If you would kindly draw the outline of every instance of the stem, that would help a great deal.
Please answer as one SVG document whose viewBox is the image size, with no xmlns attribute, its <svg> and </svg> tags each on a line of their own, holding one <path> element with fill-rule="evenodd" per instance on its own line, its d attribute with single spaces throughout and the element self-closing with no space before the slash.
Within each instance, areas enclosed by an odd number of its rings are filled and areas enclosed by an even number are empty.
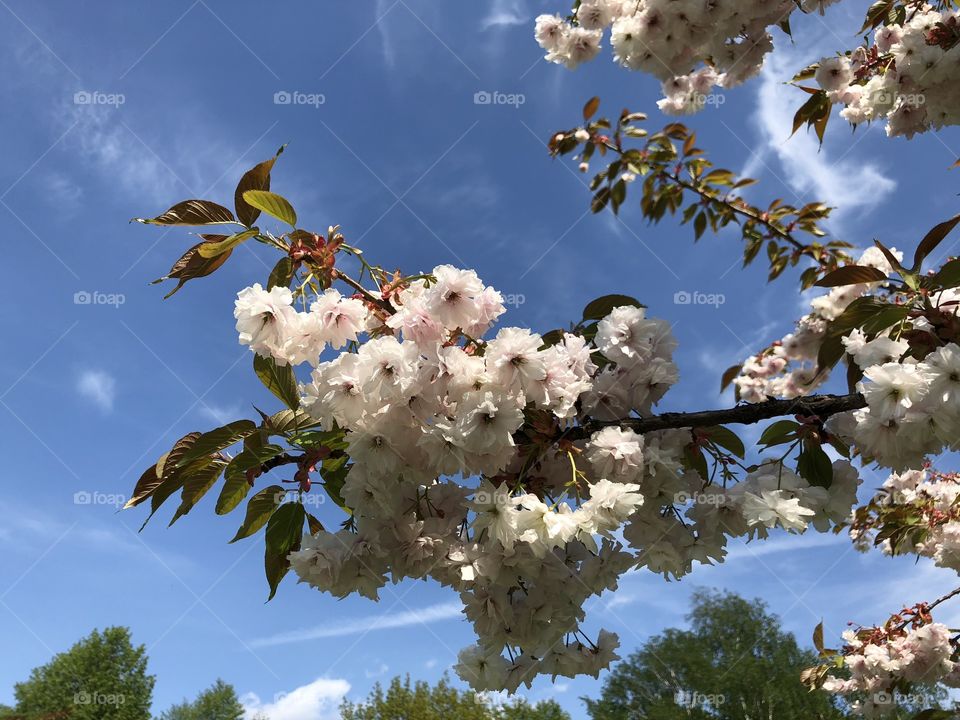
<svg viewBox="0 0 960 720">
<path fill-rule="evenodd" d="M 751 209 L 713 193 L 705 188 L 683 180 L 678 173 L 670 173 L 663 171 L 663 175 L 680 187 L 694 193 L 706 200 L 725 206 L 733 212 L 764 226 L 773 234 L 792 245 L 796 250 L 806 250 L 808 246 L 794 238 L 789 232 Z M 609 142 L 603 142 L 604 146 L 622 156 L 624 153 L 622 149 Z"/>
<path fill-rule="evenodd" d="M 378 298 L 371 293 L 357 281 L 338 270 L 333 270 L 333 278 L 341 280 L 350 286 L 365 298 L 369 302 L 378 306 L 391 315 L 396 313 L 396 309 L 387 301 L 381 298 Z"/>
<path fill-rule="evenodd" d="M 773 234 L 792 245 L 795 249 L 803 250 L 809 247 L 797 240 L 788 232 L 776 224 L 750 209 L 742 206 L 738 203 L 713 194 L 705 188 L 693 184 L 680 178 L 677 174 L 664 173 L 667 177 L 682 188 L 698 195 L 702 198 L 725 206 L 733 212 L 764 226 Z"/>
<path fill-rule="evenodd" d="M 866 400 L 860 393 L 845 395 L 817 395 L 788 399 L 776 399 L 754 404 L 742 404 L 729 409 L 679 413 L 667 413 L 645 418 L 630 418 L 618 421 L 591 421 L 582 427 L 573 429 L 566 437 L 570 439 L 581 439 L 604 427 L 626 427 L 639 434 L 663 430 L 704 427 L 727 424 L 752 424 L 765 420 L 788 415 L 799 415 L 813 417 L 824 420 L 833 415 L 866 407 Z"/>
</svg>

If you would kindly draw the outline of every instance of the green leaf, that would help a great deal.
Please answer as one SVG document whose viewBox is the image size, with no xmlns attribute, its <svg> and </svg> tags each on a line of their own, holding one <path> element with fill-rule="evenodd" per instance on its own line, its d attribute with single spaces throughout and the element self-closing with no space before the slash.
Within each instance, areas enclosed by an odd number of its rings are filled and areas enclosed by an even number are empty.
<svg viewBox="0 0 960 720">
<path fill-rule="evenodd" d="M 248 471 L 258 467 L 278 456 L 284 452 L 284 448 L 276 445 L 267 445 L 257 449 L 247 448 L 231 460 L 225 471 L 225 482 L 217 501 L 216 510 L 217 515 L 224 515 L 234 510 L 246 496 L 253 487 L 246 476 Z"/>
<path fill-rule="evenodd" d="M 799 426 L 797 422 L 790 420 L 780 420 L 766 427 L 758 440 L 758 444 L 768 447 L 783 444 L 792 440 L 795 438 L 795 432 Z"/>
<path fill-rule="evenodd" d="M 820 445 L 814 442 L 806 442 L 805 446 L 798 459 L 797 473 L 813 486 L 828 488 L 832 485 L 833 471 L 832 463 Z"/>
<path fill-rule="evenodd" d="M 292 260 L 288 255 L 280 259 L 271 272 L 268 279 L 267 289 L 268 291 L 276 287 L 289 287 L 294 275 L 294 264 Z"/>
<path fill-rule="evenodd" d="M 293 546 L 302 538 L 304 522 L 306 518 L 305 508 L 301 502 L 289 502 L 279 506 L 270 518 L 266 530 L 266 545 L 269 550 L 277 554 L 284 555 L 288 554 Z"/>
<path fill-rule="evenodd" d="M 277 152 L 275 157 L 260 163 L 245 173 L 238 184 L 235 193 L 235 206 L 237 218 L 247 227 L 252 227 L 259 216 L 261 211 L 247 203 L 243 196 L 246 191 L 255 190 L 270 191 L 270 177 L 274 164 L 287 146 L 283 145 Z"/>
<path fill-rule="evenodd" d="M 279 584 L 289 569 L 289 553 L 299 549 L 303 534 L 303 526 L 306 515 L 305 509 L 300 502 L 282 504 L 271 517 L 267 526 L 265 548 L 265 572 L 270 589 L 269 602 L 275 595 Z"/>
<path fill-rule="evenodd" d="M 327 448 L 331 450 L 346 450 L 348 446 L 343 428 L 330 431 L 312 432 L 307 432 L 294 435 L 290 437 L 289 442 L 305 449 L 314 449 Z"/>
<path fill-rule="evenodd" d="M 198 249 L 205 243 L 201 243 L 189 249 L 172 267 L 167 276 L 155 280 L 150 284 L 157 284 L 169 279 L 177 279 L 179 284 L 163 298 L 166 299 L 175 294 L 187 281 L 210 275 L 222 266 L 231 254 L 229 250 L 213 258 L 208 258 L 199 254 Z M 227 236 L 205 236 L 212 237 L 224 238 Z"/>
<path fill-rule="evenodd" d="M 221 240 L 201 243 L 198 247 L 198 253 L 202 258 L 212 259 L 229 252 L 245 241 L 255 236 L 260 232 L 256 229 L 250 229 L 227 237 Z"/>
<path fill-rule="evenodd" d="M 818 351 L 817 362 L 817 370 L 818 374 L 826 372 L 834 368 L 846 354 L 846 348 L 843 343 L 843 335 L 829 332 L 825 336 Z"/>
<path fill-rule="evenodd" d="M 248 190 L 243 193 L 243 199 L 251 206 L 295 227 L 297 222 L 297 215 L 291 204 L 283 197 L 275 193 L 264 190 Z"/>
<path fill-rule="evenodd" d="M 270 435 L 286 435 L 290 433 L 300 432 L 320 426 L 320 422 L 301 409 L 294 410 L 286 409 L 264 418 L 263 427 Z"/>
<path fill-rule="evenodd" d="M 131 221 L 145 224 L 198 226 L 203 225 L 226 224 L 236 224 L 234 217 L 230 210 L 216 203 L 210 201 L 193 199 L 181 202 L 175 205 L 162 214 L 152 219 L 135 218 Z"/>
<path fill-rule="evenodd" d="M 265 573 L 270 590 L 267 602 L 274 598 L 279 585 L 288 572 L 290 567 L 290 563 L 287 555 L 281 555 L 271 552 L 269 548 L 265 549 L 264 563 Z M 299 545 L 297 547 L 293 549 L 299 549 Z"/>
<path fill-rule="evenodd" d="M 742 441 L 736 434 L 728 428 L 723 426 L 712 426 L 714 427 L 702 428 L 701 432 L 717 445 L 726 449 L 737 457 L 744 458 L 746 450 Z"/>
<path fill-rule="evenodd" d="M 888 278 L 886 274 L 876 268 L 869 266 L 846 265 L 829 273 L 814 284 L 820 287 L 834 287 L 866 283 L 886 281 Z"/>
<path fill-rule="evenodd" d="M 695 236 L 695 240 L 699 240 L 705 232 L 707 224 L 707 218 L 705 213 L 701 211 L 696 217 L 694 221 Z"/>
<path fill-rule="evenodd" d="M 148 499 L 161 483 L 162 479 L 157 472 L 158 464 L 154 464 L 143 473 L 136 485 L 132 495 L 123 508 L 128 509 L 136 506 Z"/>
<path fill-rule="evenodd" d="M 721 378 L 721 392 L 723 392 L 733 381 L 740 373 L 742 369 L 742 365 L 734 365 L 727 369 L 723 374 Z"/>
<path fill-rule="evenodd" d="M 273 358 L 255 355 L 253 364 L 255 372 L 264 385 L 268 389 L 291 409 L 297 409 L 300 404 L 300 399 L 297 381 L 292 367 L 288 365 L 284 366 L 278 365 Z"/>
<path fill-rule="evenodd" d="M 939 224 L 929 231 L 917 247 L 914 258 L 913 272 L 916 273 L 920 271 L 923 260 L 933 251 L 960 222 L 960 213 L 949 220 Z"/>
<path fill-rule="evenodd" d="M 824 632 L 823 621 L 816 626 L 813 635 L 813 645 L 818 652 L 822 652 L 824 648 Z"/>
<path fill-rule="evenodd" d="M 178 462 L 178 466 L 182 467 L 198 459 L 221 451 L 237 443 L 258 430 L 257 424 L 250 420 L 239 420 L 207 432 L 200 436 L 188 451 L 184 453 Z"/>
<path fill-rule="evenodd" d="M 347 476 L 352 465 L 348 465 L 349 457 L 345 456 L 332 457 L 323 461 L 320 471 L 324 488 L 332 500 L 342 509 L 349 514 L 353 513 L 342 496 L 342 491 Z"/>
<path fill-rule="evenodd" d="M 584 106 L 583 111 L 583 117 L 584 121 L 589 121 L 596 113 L 599 108 L 600 102 L 600 98 L 595 96 L 590 99 Z"/>
<path fill-rule="evenodd" d="M 945 263 L 933 277 L 933 281 L 941 288 L 952 288 L 960 286 L 960 257 Z"/>
<path fill-rule="evenodd" d="M 325 530 L 322 524 L 315 516 L 310 513 L 307 513 L 307 521 L 310 534 L 314 536 Z"/>
<path fill-rule="evenodd" d="M 230 543 L 250 536 L 262 528 L 268 521 L 284 497 L 285 492 L 284 488 L 278 485 L 273 485 L 265 488 L 252 497 L 247 505 L 245 519 Z"/>
<path fill-rule="evenodd" d="M 161 479 L 161 483 L 150 493 L 151 503 L 151 512 L 140 528 L 142 530 L 167 499 L 181 488 L 184 482 L 183 471 L 178 464 L 180 459 L 183 455 L 201 435 L 199 432 L 192 432 L 179 439 L 168 453 L 161 457 L 157 464 L 157 473 Z"/>
<path fill-rule="evenodd" d="M 623 306 L 646 307 L 637 300 L 628 296 L 615 294 L 611 294 L 596 299 L 591 302 L 584 308 L 583 317 L 586 320 L 599 320 L 607 316 L 614 308 Z"/>
<path fill-rule="evenodd" d="M 181 517 L 189 513 L 196 504 L 210 489 L 217 481 L 227 464 L 223 461 L 214 461 L 200 467 L 186 477 L 181 494 L 181 503 L 169 524 L 171 526 Z"/>
</svg>

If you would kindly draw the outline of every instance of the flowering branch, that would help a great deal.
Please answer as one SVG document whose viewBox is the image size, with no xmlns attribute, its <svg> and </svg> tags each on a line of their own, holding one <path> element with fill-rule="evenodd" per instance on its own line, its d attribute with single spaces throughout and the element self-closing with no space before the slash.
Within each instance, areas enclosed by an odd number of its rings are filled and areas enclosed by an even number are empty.
<svg viewBox="0 0 960 720">
<path fill-rule="evenodd" d="M 691 428 L 730 424 L 751 424 L 782 416 L 795 415 L 825 420 L 834 415 L 864 408 L 868 405 L 860 392 L 846 395 L 818 395 L 788 399 L 773 399 L 754 404 L 741 404 L 728 409 L 682 413 L 664 413 L 653 417 L 612 421 L 593 421 L 584 428 L 584 435 L 604 427 L 627 427 L 639 434 L 671 429 Z"/>
<path fill-rule="evenodd" d="M 589 187 L 594 193 L 591 204 L 593 212 L 598 213 L 608 207 L 617 213 L 626 200 L 629 187 L 643 177 L 640 207 L 644 217 L 655 223 L 667 216 L 681 214 L 683 224 L 692 223 L 698 241 L 708 229 L 715 233 L 730 225 L 739 226 L 745 246 L 743 252 L 744 267 L 753 262 L 766 245 L 770 281 L 804 259 L 815 263 L 801 274 L 802 289 L 810 288 L 822 275 L 852 260 L 845 251 L 851 245 L 840 241 L 820 241 L 826 234 L 817 224 L 829 216 L 831 209 L 821 202 L 812 202 L 798 208 L 774 200 L 766 209 L 752 205 L 734 192 L 754 183 L 754 179 L 737 177 L 732 171 L 714 167 L 696 143 L 696 135 L 682 124 L 674 123 L 651 135 L 636 123 L 645 119 L 645 115 L 624 110 L 615 125 L 607 118 L 592 119 L 599 108 L 599 98 L 593 98 L 583 107 L 584 126 L 554 133 L 548 145 L 551 154 L 558 156 L 577 152 L 581 172 L 588 172 L 593 155 L 612 153 L 618 156 L 593 177 Z M 626 147 L 629 138 L 647 138 L 640 147 Z M 796 235 L 799 230 L 813 238 L 807 243 Z M 697 197 L 693 202 L 687 202 L 687 192 Z"/>
</svg>

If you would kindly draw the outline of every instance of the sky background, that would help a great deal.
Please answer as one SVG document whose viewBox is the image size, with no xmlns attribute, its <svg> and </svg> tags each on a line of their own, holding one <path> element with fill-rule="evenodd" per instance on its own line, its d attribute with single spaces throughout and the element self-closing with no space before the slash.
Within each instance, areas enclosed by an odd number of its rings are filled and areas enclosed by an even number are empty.
<svg viewBox="0 0 960 720">
<path fill-rule="evenodd" d="M 695 247 L 689 227 L 645 225 L 632 201 L 619 217 L 587 213 L 589 195 L 571 160 L 552 160 L 543 146 L 554 130 L 575 126 L 585 99 L 599 94 L 609 114 L 625 106 L 650 113 L 649 128 L 663 125 L 656 82 L 614 66 L 607 47 L 599 59 L 573 73 L 543 61 L 531 31 L 536 14 L 564 10 L 564 1 L 358 0 L 350 3 L 217 1 L 0 0 L 0 84 L 5 102 L 0 135 L 0 225 L 7 269 L 0 310 L 6 350 L 0 357 L 0 444 L 4 455 L 0 507 L 0 703 L 13 701 L 13 684 L 96 627 L 126 624 L 149 651 L 157 712 L 223 678 L 275 720 L 335 717 L 340 697 L 363 698 L 374 683 L 402 673 L 435 682 L 473 638 L 453 595 L 425 583 L 385 587 L 378 605 L 362 599 L 338 601 L 287 580 L 267 605 L 260 539 L 226 545 L 242 518 L 214 516 L 212 494 L 171 530 L 164 527 L 172 507 L 138 535 L 144 511 L 115 512 L 143 471 L 179 436 L 276 406 L 250 372 L 250 353 L 237 345 L 231 310 L 236 291 L 265 278 L 275 259 L 262 247 L 243 246 L 219 273 L 162 302 L 163 288 L 150 286 L 192 242 L 187 232 L 127 224 L 131 217 L 156 215 L 180 199 L 203 196 L 230 205 L 241 172 L 290 143 L 274 172 L 274 189 L 294 201 L 304 226 L 319 230 L 336 223 L 378 263 L 417 272 L 445 262 L 473 269 L 505 294 L 523 298 L 503 320 L 545 331 L 578 318 L 586 301 L 611 291 L 633 295 L 674 324 L 682 379 L 660 406 L 671 411 L 729 406 L 718 390 L 721 371 L 787 331 L 803 310 L 794 272 L 768 286 L 762 264 L 741 271 L 738 234 L 706 237 Z M 760 205 L 778 196 L 796 204 L 819 198 L 840 208 L 828 227 L 833 235 L 865 247 L 875 238 L 910 251 L 929 227 L 956 213 L 957 131 L 889 141 L 880 126 L 851 131 L 835 117 L 822 151 L 802 133 L 787 141 L 788 121 L 805 96 L 780 82 L 802 66 L 853 42 L 867 3 L 847 2 L 822 17 L 794 16 L 795 45 L 784 41 L 760 77 L 688 121 L 716 163 L 760 178 L 750 195 Z M 833 637 L 851 620 L 869 623 L 951 586 L 950 572 L 855 552 L 843 537 L 808 535 L 748 546 L 735 543 L 725 566 L 699 569 L 678 584 L 637 572 L 589 608 L 587 628 L 616 630 L 627 653 L 667 626 L 682 624 L 693 589 L 716 586 L 763 598 L 804 643 L 821 617 Z M 578 719 L 586 716 L 578 696 L 598 694 L 602 683 L 589 679 L 536 682 L 530 699 L 555 698 Z M 679 291 L 723 294 L 719 308 L 674 304 Z M 476 92 L 522 94 L 520 106 L 474 104 Z M 274 96 L 281 92 L 323 96 L 323 104 L 277 104 Z M 77 303 L 78 292 L 122 297 L 122 304 Z M 868 469 L 867 488 L 881 480 Z"/>
</svg>

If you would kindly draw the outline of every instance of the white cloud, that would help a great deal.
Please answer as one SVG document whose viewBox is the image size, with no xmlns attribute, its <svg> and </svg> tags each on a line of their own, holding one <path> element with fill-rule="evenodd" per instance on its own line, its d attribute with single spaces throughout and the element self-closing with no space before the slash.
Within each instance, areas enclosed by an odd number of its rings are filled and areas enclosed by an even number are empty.
<svg viewBox="0 0 960 720">
<path fill-rule="evenodd" d="M 849 547 L 850 541 L 847 536 L 822 533 L 817 533 L 810 531 L 799 537 L 792 535 L 783 534 L 764 541 L 748 543 L 738 538 L 729 550 L 726 561 L 739 561 L 744 562 L 752 559 L 785 552 L 794 553 L 831 546 L 842 547 Z"/>
<path fill-rule="evenodd" d="M 375 10 L 376 26 L 381 39 L 381 47 L 386 65 L 390 68 L 396 67 L 396 55 L 392 36 L 388 24 L 386 16 L 390 13 L 395 5 L 384 0 L 377 0 Z"/>
<path fill-rule="evenodd" d="M 493 28 L 507 27 L 525 24 L 528 20 L 526 13 L 522 9 L 522 3 L 517 0 L 494 0 L 489 13 L 481 22 L 481 29 L 486 30 Z"/>
<path fill-rule="evenodd" d="M 463 608 L 460 602 L 453 602 L 433 605 L 425 608 L 341 621 L 335 624 L 321 625 L 253 640 L 250 645 L 254 647 L 264 647 L 308 641 L 325 638 L 339 637 L 381 630 L 405 627 L 453 619 L 461 616 Z"/>
<path fill-rule="evenodd" d="M 46 198 L 57 210 L 61 215 L 68 216 L 75 214 L 80 207 L 83 194 L 82 188 L 66 175 L 56 171 L 45 175 L 44 182 L 46 193 Z"/>
<path fill-rule="evenodd" d="M 97 405 L 104 413 L 112 412 L 116 393 L 116 382 L 114 377 L 104 371 L 96 370 L 88 370 L 81 374 L 76 385 L 76 391 L 83 397 Z"/>
<path fill-rule="evenodd" d="M 339 716 L 338 708 L 351 687 L 347 680 L 320 678 L 307 685 L 299 687 L 287 693 L 278 694 L 272 703 L 263 703 L 256 694 L 250 693 L 241 698 L 245 711 L 244 720 L 252 720 L 261 716 L 273 720 L 336 720 Z"/>
<path fill-rule="evenodd" d="M 876 165 L 855 154 L 855 145 L 870 128 L 864 126 L 852 137 L 846 133 L 843 150 L 835 159 L 826 142 L 820 149 L 815 134 L 802 128 L 792 137 L 788 137 L 795 111 L 804 100 L 805 95 L 793 87 L 784 84 L 783 79 L 805 64 L 800 53 L 778 50 L 766 63 L 758 85 L 758 105 L 756 118 L 763 144 L 747 164 L 743 174 L 750 176 L 769 166 L 765 159 L 772 153 L 779 160 L 784 182 L 798 194 L 808 194 L 836 208 L 832 217 L 836 226 L 852 210 L 862 211 L 880 204 L 896 187 L 895 181 Z M 843 120 L 834 117 L 828 133 L 836 133 Z"/>
<path fill-rule="evenodd" d="M 200 415 L 216 423 L 225 424 L 236 419 L 242 415 L 242 407 L 240 403 L 222 406 L 213 404 L 204 403 L 199 410 Z"/>
<path fill-rule="evenodd" d="M 371 679 L 385 675 L 389 670 L 389 666 L 386 664 L 381 662 L 377 667 L 373 668 L 369 668 L 364 671 L 367 678 Z"/>
<path fill-rule="evenodd" d="M 182 193 L 187 190 L 178 180 L 176 174 L 156 155 L 120 123 L 119 111 L 108 107 L 97 107 L 89 105 L 81 105 L 72 107 L 72 121 L 76 123 L 64 142 L 99 172 L 111 178 L 113 186 L 154 201 L 168 200 L 176 192 Z"/>
</svg>

